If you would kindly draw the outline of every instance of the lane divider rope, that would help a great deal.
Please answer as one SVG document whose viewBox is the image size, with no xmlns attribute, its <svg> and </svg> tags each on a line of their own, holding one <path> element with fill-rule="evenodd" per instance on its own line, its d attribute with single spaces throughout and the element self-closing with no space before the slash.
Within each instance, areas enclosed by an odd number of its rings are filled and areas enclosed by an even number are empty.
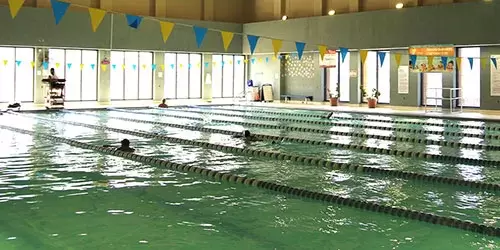
<svg viewBox="0 0 500 250">
<path fill-rule="evenodd" d="M 220 116 L 237 117 L 248 119 L 294 123 L 302 123 L 319 125 L 330 126 L 347 127 L 369 129 L 374 129 L 390 131 L 423 134 L 428 134 L 463 137 L 472 137 L 486 139 L 500 139 L 500 135 L 480 134 L 461 132 L 443 131 L 429 130 L 410 128 L 379 127 L 375 125 L 357 124 L 316 120 L 306 120 L 259 116 L 250 116 L 231 114 L 223 115 L 219 114 Z M 193 119 L 196 117 L 185 116 L 168 113 L 168 109 L 164 110 L 167 112 L 157 113 L 145 112 L 139 111 L 118 109 L 114 108 L 110 108 L 107 110 L 129 113 L 153 115 L 178 118 Z M 212 121 L 219 122 L 232 122 L 232 121 L 216 119 L 212 119 Z M 194 113 L 198 112 L 205 113 L 200 111 L 190 111 L 184 110 L 183 112 Z M 204 118 L 196 118 L 200 120 Z"/>
<path fill-rule="evenodd" d="M 146 164 L 164 167 L 174 171 L 195 173 L 205 177 L 209 177 L 218 181 L 222 181 L 251 186 L 292 196 L 322 201 L 328 203 L 347 206 L 360 209 L 387 214 L 404 218 L 446 226 L 486 235 L 500 237 L 500 228 L 463 220 L 407 209 L 349 198 L 319 192 L 309 191 L 305 189 L 291 187 L 267 181 L 260 180 L 209 169 L 164 160 L 153 157 L 140 155 L 133 153 L 120 151 L 115 149 L 97 146 L 65 138 L 49 135 L 3 125 L 0 125 L 0 128 L 13 131 L 19 133 L 40 137 L 51 141 L 68 144 L 72 146 L 95 151 L 105 154 L 111 155 Z"/>
<path fill-rule="evenodd" d="M 350 117 L 335 115 L 330 118 L 336 119 L 345 120 L 372 121 L 373 122 L 379 122 L 401 124 L 421 125 L 449 127 L 456 128 L 477 129 L 497 131 L 500 131 L 500 126 L 494 126 L 478 125 L 468 124 L 470 125 L 456 123 L 452 124 L 445 124 L 437 122 L 427 121 L 396 120 L 379 119 L 372 117 Z M 208 110 L 212 109 L 219 110 L 224 110 L 236 112 L 242 112 L 257 113 L 274 115 L 289 116 L 305 117 L 312 118 L 321 118 L 325 116 L 329 111 L 316 111 L 319 112 L 323 112 L 326 114 L 312 114 L 300 113 L 284 112 L 265 110 L 251 110 L 245 109 L 227 108 L 223 108 L 215 106 L 194 106 L 194 108 L 204 109 Z M 343 113 L 340 111 L 331 111 L 335 114 Z M 186 108 L 192 108 L 191 106 Z M 374 114 L 375 116 L 380 114 Z"/>
<path fill-rule="evenodd" d="M 372 173 L 385 175 L 404 179 L 438 183 L 460 186 L 464 186 L 493 191 L 500 191 L 500 184 L 471 181 L 445 177 L 429 175 L 398 170 L 391 170 L 346 163 L 340 163 L 315 157 L 303 156 L 291 154 L 254 149 L 250 149 L 216 144 L 205 142 L 166 136 L 167 135 L 154 134 L 143 131 L 133 131 L 122 129 L 76 122 L 50 119 L 46 118 L 41 118 L 44 120 L 86 127 L 94 129 L 99 129 L 112 131 L 146 138 L 150 138 L 164 140 L 173 143 L 180 143 L 202 147 L 230 153 L 251 156 L 258 156 L 281 160 L 290 160 L 302 164 L 322 167 L 326 167 L 331 169 L 355 172 Z"/>
<path fill-rule="evenodd" d="M 423 152 L 414 152 L 405 150 L 391 149 L 385 149 L 354 144 L 349 144 L 333 143 L 307 139 L 283 137 L 256 134 L 259 139 L 268 140 L 286 140 L 288 139 L 293 142 L 317 145 L 324 145 L 346 149 L 366 151 L 371 153 L 375 153 L 416 158 L 423 158 L 438 161 L 467 164 L 471 164 L 489 166 L 496 166 L 500 165 L 500 161 L 492 160 L 461 157 L 447 155 L 431 154 Z M 145 120 L 142 120 L 131 118 L 110 116 L 110 118 L 120 120 L 146 124 L 152 124 L 172 127 L 205 132 L 228 134 L 234 135 L 237 134 L 241 134 L 241 132 L 232 132 L 224 130 L 220 130 L 209 128 L 203 128 L 192 126 Z M 65 111 L 63 112 L 98 117 L 100 116 L 92 114 L 72 111 Z M 371 136 L 365 134 L 364 138 L 381 138 L 378 136 Z M 443 146 L 452 145 L 447 141 L 441 141 Z M 241 122 L 242 125 L 246 125 L 245 122 Z M 279 127 L 275 129 L 281 129 Z"/>
</svg>

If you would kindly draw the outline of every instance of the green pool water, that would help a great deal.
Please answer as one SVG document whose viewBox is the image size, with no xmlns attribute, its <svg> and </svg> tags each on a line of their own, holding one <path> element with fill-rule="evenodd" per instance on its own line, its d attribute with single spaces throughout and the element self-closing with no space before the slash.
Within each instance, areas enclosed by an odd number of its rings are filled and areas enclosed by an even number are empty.
<svg viewBox="0 0 500 250">
<path fill-rule="evenodd" d="M 0 161 L 7 166 L 0 173 L 0 212 L 9 216 L 3 216 L 0 226 L 0 249 L 140 249 L 343 249 L 494 249 L 500 247 L 498 239 L 450 228 L 339 206 L 263 191 L 252 187 L 216 182 L 198 176 L 171 171 L 44 140 L 0 129 L 0 139 L 4 148 Z M 498 194 L 449 186 L 416 182 L 394 178 L 336 171 L 292 163 L 225 153 L 182 144 L 175 144 L 96 129 L 34 119 L 17 117 L 15 122 L 4 120 L 0 123 L 98 145 L 113 143 L 128 137 L 139 154 L 148 155 L 181 163 L 191 164 L 271 181 L 301 188 L 418 210 L 498 226 L 500 200 Z M 37 114 L 41 117 L 94 124 L 130 130 L 139 130 L 167 134 L 177 137 L 239 147 L 246 146 L 269 150 L 336 158 L 342 157 L 347 161 L 397 169 L 404 168 L 442 175 L 453 175 L 493 182 L 498 182 L 496 169 L 488 169 L 478 166 L 463 166 L 423 161 L 414 165 L 414 159 L 327 148 L 309 148 L 305 145 L 291 143 L 273 144 L 266 142 L 245 143 L 228 136 L 117 120 L 112 118 L 122 112 L 96 112 L 101 117 L 95 117 L 70 114 Z M 175 119 L 178 123 L 196 125 L 200 122 L 187 119 Z M 223 125 L 237 131 L 242 126 Z M 151 121 L 166 119 L 150 115 Z M 131 115 L 136 118 L 145 119 L 142 115 Z M 207 122 L 205 126 L 219 126 Z"/>
</svg>

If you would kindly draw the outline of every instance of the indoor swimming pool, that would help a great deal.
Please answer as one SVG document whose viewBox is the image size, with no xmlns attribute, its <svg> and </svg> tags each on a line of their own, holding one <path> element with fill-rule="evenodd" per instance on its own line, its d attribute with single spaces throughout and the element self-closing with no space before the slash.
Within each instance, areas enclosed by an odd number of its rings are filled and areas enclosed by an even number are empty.
<svg viewBox="0 0 500 250">
<path fill-rule="evenodd" d="M 0 211 L 0 249 L 340 249 L 500 249 L 500 123 L 354 114 L 335 112 L 330 119 L 323 118 L 328 112 L 255 106 L 199 106 L 195 107 L 91 110 L 69 110 L 57 112 L 5 113 L 0 119 Z M 208 172 L 196 173 L 164 167 L 160 162 L 169 162 L 190 168 L 195 167 L 255 180 L 246 186 L 235 178 L 214 178 Z M 117 145 L 124 138 L 129 139 L 136 155 L 144 156 L 142 161 L 132 154 L 123 157 L 101 150 L 100 145 Z M 234 137 L 247 129 L 253 134 L 251 138 Z M 358 202 L 334 202 L 325 196 L 353 200 Z M 257 182 L 277 184 L 280 188 L 266 188 Z M 401 212 L 382 211 L 381 207 L 392 208 Z"/>
</svg>

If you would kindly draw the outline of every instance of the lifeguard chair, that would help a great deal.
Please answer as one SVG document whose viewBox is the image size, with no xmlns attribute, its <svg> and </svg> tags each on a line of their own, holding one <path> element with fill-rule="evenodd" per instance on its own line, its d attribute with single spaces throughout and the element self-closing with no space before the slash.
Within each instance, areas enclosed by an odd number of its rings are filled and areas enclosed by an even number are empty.
<svg viewBox="0 0 500 250">
<path fill-rule="evenodd" d="M 65 84 L 66 80 L 64 79 L 43 79 L 42 81 L 46 86 L 45 105 L 46 109 L 63 109 L 64 107 L 65 93 Z"/>
</svg>

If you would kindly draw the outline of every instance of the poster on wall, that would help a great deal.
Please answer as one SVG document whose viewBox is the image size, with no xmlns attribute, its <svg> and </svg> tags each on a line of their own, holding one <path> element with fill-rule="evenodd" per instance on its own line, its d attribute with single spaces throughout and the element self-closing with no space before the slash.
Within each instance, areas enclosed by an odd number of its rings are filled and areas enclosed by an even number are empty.
<svg viewBox="0 0 500 250">
<path fill-rule="evenodd" d="M 410 60 L 409 61 L 409 68 L 411 72 L 415 73 L 438 72 L 453 72 L 455 68 L 456 64 L 455 59 L 455 48 L 450 45 L 447 46 L 437 45 L 435 46 L 428 46 L 410 47 L 408 51 Z"/>
<path fill-rule="evenodd" d="M 398 71 L 398 94 L 408 94 L 409 92 L 409 70 L 407 66 L 399 66 Z"/>
<path fill-rule="evenodd" d="M 328 51 L 324 54 L 323 61 L 320 56 L 319 59 L 319 64 L 321 68 L 336 68 L 338 60 L 338 55 L 336 51 L 334 50 L 326 50 Z"/>
<path fill-rule="evenodd" d="M 495 66 L 492 62 L 490 65 L 490 95 L 493 96 L 500 96 L 500 67 L 495 67 Z M 498 59 L 497 60 L 497 61 L 500 60 L 500 55 L 493 55 L 490 57 Z"/>
</svg>

